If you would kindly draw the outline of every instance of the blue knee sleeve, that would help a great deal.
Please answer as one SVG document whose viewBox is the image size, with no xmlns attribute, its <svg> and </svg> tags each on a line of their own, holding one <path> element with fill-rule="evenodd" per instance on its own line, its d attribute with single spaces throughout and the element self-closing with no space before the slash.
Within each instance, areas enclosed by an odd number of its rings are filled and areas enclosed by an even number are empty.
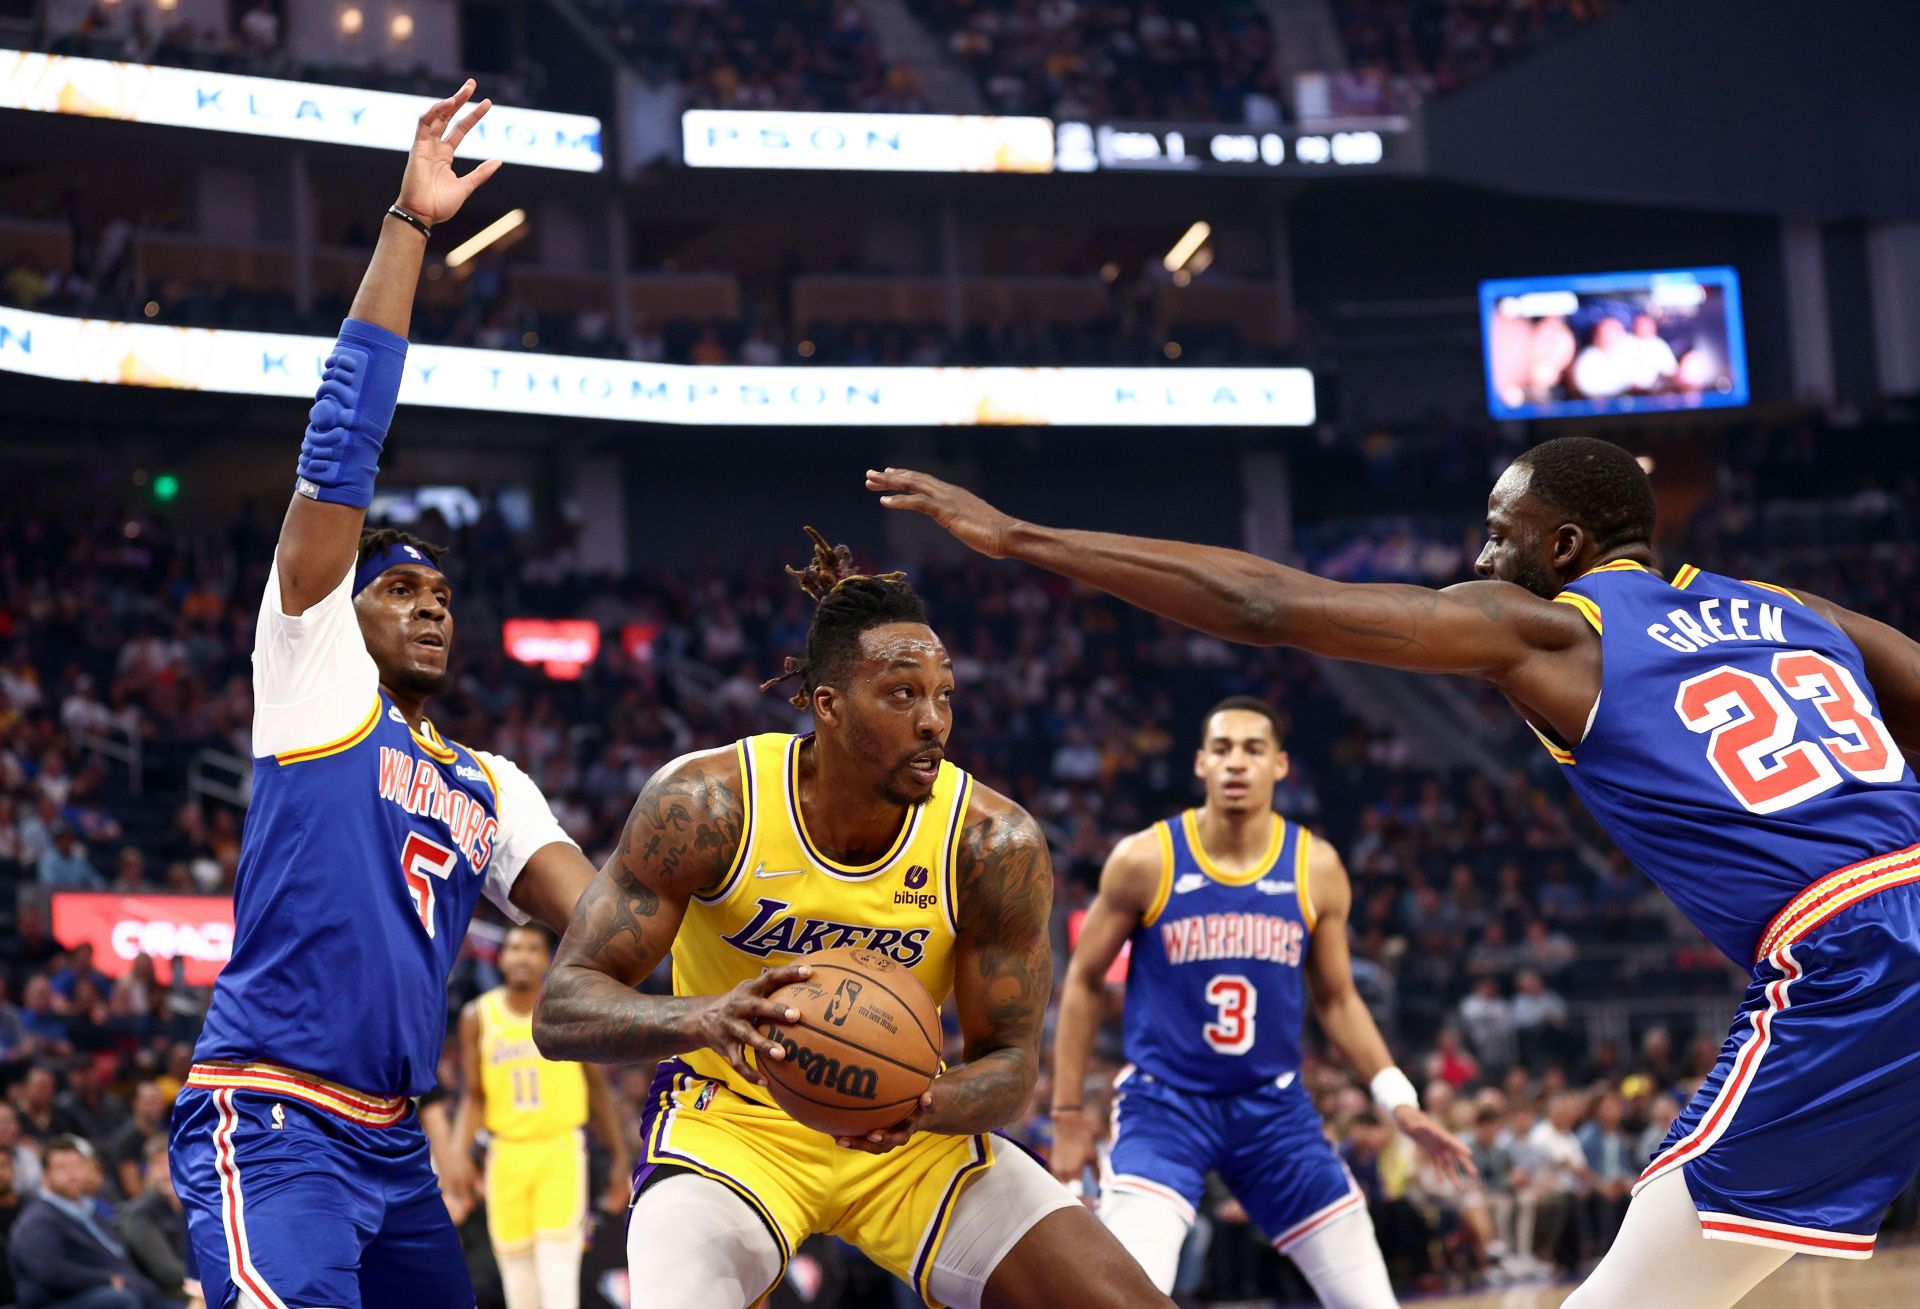
<svg viewBox="0 0 1920 1309">
<path fill-rule="evenodd" d="M 371 324 L 349 318 L 343 323 L 335 348 L 328 357 L 301 449 L 296 490 L 311 499 L 363 508 L 371 502 L 380 453 L 397 403 L 407 349 L 405 338 Z"/>
</svg>

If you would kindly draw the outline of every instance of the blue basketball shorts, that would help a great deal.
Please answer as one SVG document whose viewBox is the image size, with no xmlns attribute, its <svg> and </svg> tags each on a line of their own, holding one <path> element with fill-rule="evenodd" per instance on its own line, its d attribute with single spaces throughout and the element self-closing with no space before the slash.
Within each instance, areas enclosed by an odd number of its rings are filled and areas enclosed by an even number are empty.
<svg viewBox="0 0 1920 1309">
<path fill-rule="evenodd" d="M 1706 1237 L 1842 1258 L 1869 1258 L 1884 1210 L 1920 1169 L 1920 949 L 1920 853 L 1911 851 L 1858 864 L 1817 881 L 1779 913 L 1762 938 L 1751 984 L 1715 1067 L 1642 1174 L 1634 1190 L 1678 1169 L 1682 1172 Z"/>
<path fill-rule="evenodd" d="M 240 1075 L 231 1066 L 198 1065 L 174 1107 L 170 1148 L 172 1173 L 188 1222 L 191 1254 L 211 1309 L 228 1309 L 242 1290 L 269 1309 L 473 1309 L 475 1297 L 461 1245 L 439 1191 L 424 1133 L 409 1100 L 335 1099 L 344 1087 L 311 1096 L 292 1072 L 248 1064 Z"/>
<path fill-rule="evenodd" d="M 1143 1070 L 1128 1068 L 1116 1083 L 1115 1138 L 1102 1194 L 1136 1194 L 1163 1201 L 1192 1222 L 1209 1171 L 1218 1172 L 1253 1221 L 1282 1253 L 1335 1219 L 1366 1206 L 1363 1195 L 1323 1134 L 1321 1121 L 1307 1093 L 1292 1074 L 1281 1083 L 1229 1094 L 1200 1094 L 1179 1090 Z"/>
</svg>

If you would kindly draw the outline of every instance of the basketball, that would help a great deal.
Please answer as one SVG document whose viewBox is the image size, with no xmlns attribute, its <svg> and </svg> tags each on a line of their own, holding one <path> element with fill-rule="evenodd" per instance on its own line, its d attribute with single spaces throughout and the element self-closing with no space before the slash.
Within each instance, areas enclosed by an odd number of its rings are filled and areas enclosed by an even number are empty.
<svg viewBox="0 0 1920 1309">
<path fill-rule="evenodd" d="M 800 1012 L 796 1024 L 769 1024 L 765 1031 L 787 1051 L 783 1061 L 762 1060 L 759 1067 L 776 1102 L 796 1121 L 829 1135 L 850 1136 L 892 1126 L 911 1112 L 939 1069 L 940 1025 L 935 1001 L 911 970 L 880 953 L 862 947 L 821 951 L 795 961 L 813 968 L 812 978 L 783 987 L 770 998 Z"/>
</svg>

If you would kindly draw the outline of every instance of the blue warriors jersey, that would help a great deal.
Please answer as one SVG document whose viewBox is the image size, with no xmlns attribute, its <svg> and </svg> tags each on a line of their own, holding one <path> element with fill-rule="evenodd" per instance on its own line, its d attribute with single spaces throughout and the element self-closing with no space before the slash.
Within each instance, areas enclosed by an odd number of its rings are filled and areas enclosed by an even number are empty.
<svg viewBox="0 0 1920 1309">
<path fill-rule="evenodd" d="M 382 689 L 357 728 L 341 740 L 258 759 L 235 885 L 236 932 L 231 960 L 218 977 L 196 1059 L 281 1063 L 377 1096 L 417 1096 L 433 1088 L 445 1030 L 447 981 L 500 838 L 495 779 L 475 752 L 442 740 L 428 723 L 417 735 Z"/>
<path fill-rule="evenodd" d="M 1752 963 L 1761 932 L 1777 912 L 1812 882 L 1828 872 L 1920 842 L 1920 788 L 1883 721 L 1859 651 L 1839 628 L 1780 588 L 1681 568 L 1670 582 L 1636 564 L 1620 560 L 1582 575 L 1555 599 L 1575 606 L 1601 634 L 1603 685 L 1584 738 L 1569 751 L 1548 740 L 1575 791 L 1621 847 L 1717 947 L 1743 966 Z"/>
<path fill-rule="evenodd" d="M 1158 893 L 1131 939 L 1124 1023 L 1124 1050 L 1129 1063 L 1180 1090 L 1207 1094 L 1247 1090 L 1298 1070 L 1305 1004 L 1302 972 L 1313 924 L 1307 869 L 1311 835 L 1276 815 L 1266 855 L 1247 873 L 1230 873 L 1215 866 L 1200 841 L 1195 810 L 1154 826 L 1163 859 Z"/>
</svg>

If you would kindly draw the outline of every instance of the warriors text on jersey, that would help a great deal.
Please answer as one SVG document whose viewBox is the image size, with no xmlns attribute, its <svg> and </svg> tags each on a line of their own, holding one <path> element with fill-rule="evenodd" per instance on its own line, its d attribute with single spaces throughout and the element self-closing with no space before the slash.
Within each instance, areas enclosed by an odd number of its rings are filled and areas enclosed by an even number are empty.
<svg viewBox="0 0 1920 1309">
<path fill-rule="evenodd" d="M 564 837 L 537 788 L 511 762 L 443 740 L 428 722 L 415 732 L 383 689 L 358 627 L 347 580 L 298 618 L 280 612 L 277 573 L 269 578 L 255 655 L 255 780 L 235 886 L 235 938 L 231 959 L 218 978 L 195 1060 L 284 1065 L 380 1098 L 419 1095 L 433 1087 L 444 1035 L 446 982 L 483 886 L 504 909 L 511 882 L 532 852 Z"/>
<path fill-rule="evenodd" d="M 1307 873 L 1311 836 L 1303 829 L 1274 815 L 1270 845 L 1253 869 L 1235 875 L 1216 866 L 1200 842 L 1196 810 L 1155 825 L 1162 856 L 1161 878 L 1156 898 L 1132 936 L 1124 1022 L 1125 1053 L 1129 1063 L 1180 1090 L 1206 1093 L 1243 1091 L 1297 1070 L 1304 1008 L 1303 967 L 1313 922 Z"/>
<path fill-rule="evenodd" d="M 1916 874 L 1901 862 L 1920 841 L 1920 788 L 1883 721 L 1859 651 L 1841 629 L 1782 589 L 1681 568 L 1670 582 L 1632 562 L 1618 561 L 1590 571 L 1555 598 L 1578 609 L 1601 635 L 1603 682 L 1586 733 L 1570 751 L 1548 743 L 1577 793 L 1617 842 L 1717 947 L 1743 966 L 1757 958 L 1767 925 L 1815 879 L 1857 863 L 1864 880 Z"/>
<path fill-rule="evenodd" d="M 938 1002 L 952 992 L 956 927 L 954 859 L 972 785 L 968 774 L 943 761 L 929 800 L 905 811 L 901 831 L 889 850 L 874 862 L 856 868 L 833 861 L 813 845 L 800 812 L 797 780 L 802 737 L 770 733 L 737 744 L 745 816 L 739 850 L 726 878 L 709 894 L 691 899 L 672 950 L 675 995 L 719 995 L 764 971 L 818 950 L 854 945 L 878 951 L 909 967 Z M 695 1073 L 726 1083 L 750 1099 L 765 1095 L 740 1081 L 720 1054 L 704 1049 L 681 1057 Z"/>
</svg>

